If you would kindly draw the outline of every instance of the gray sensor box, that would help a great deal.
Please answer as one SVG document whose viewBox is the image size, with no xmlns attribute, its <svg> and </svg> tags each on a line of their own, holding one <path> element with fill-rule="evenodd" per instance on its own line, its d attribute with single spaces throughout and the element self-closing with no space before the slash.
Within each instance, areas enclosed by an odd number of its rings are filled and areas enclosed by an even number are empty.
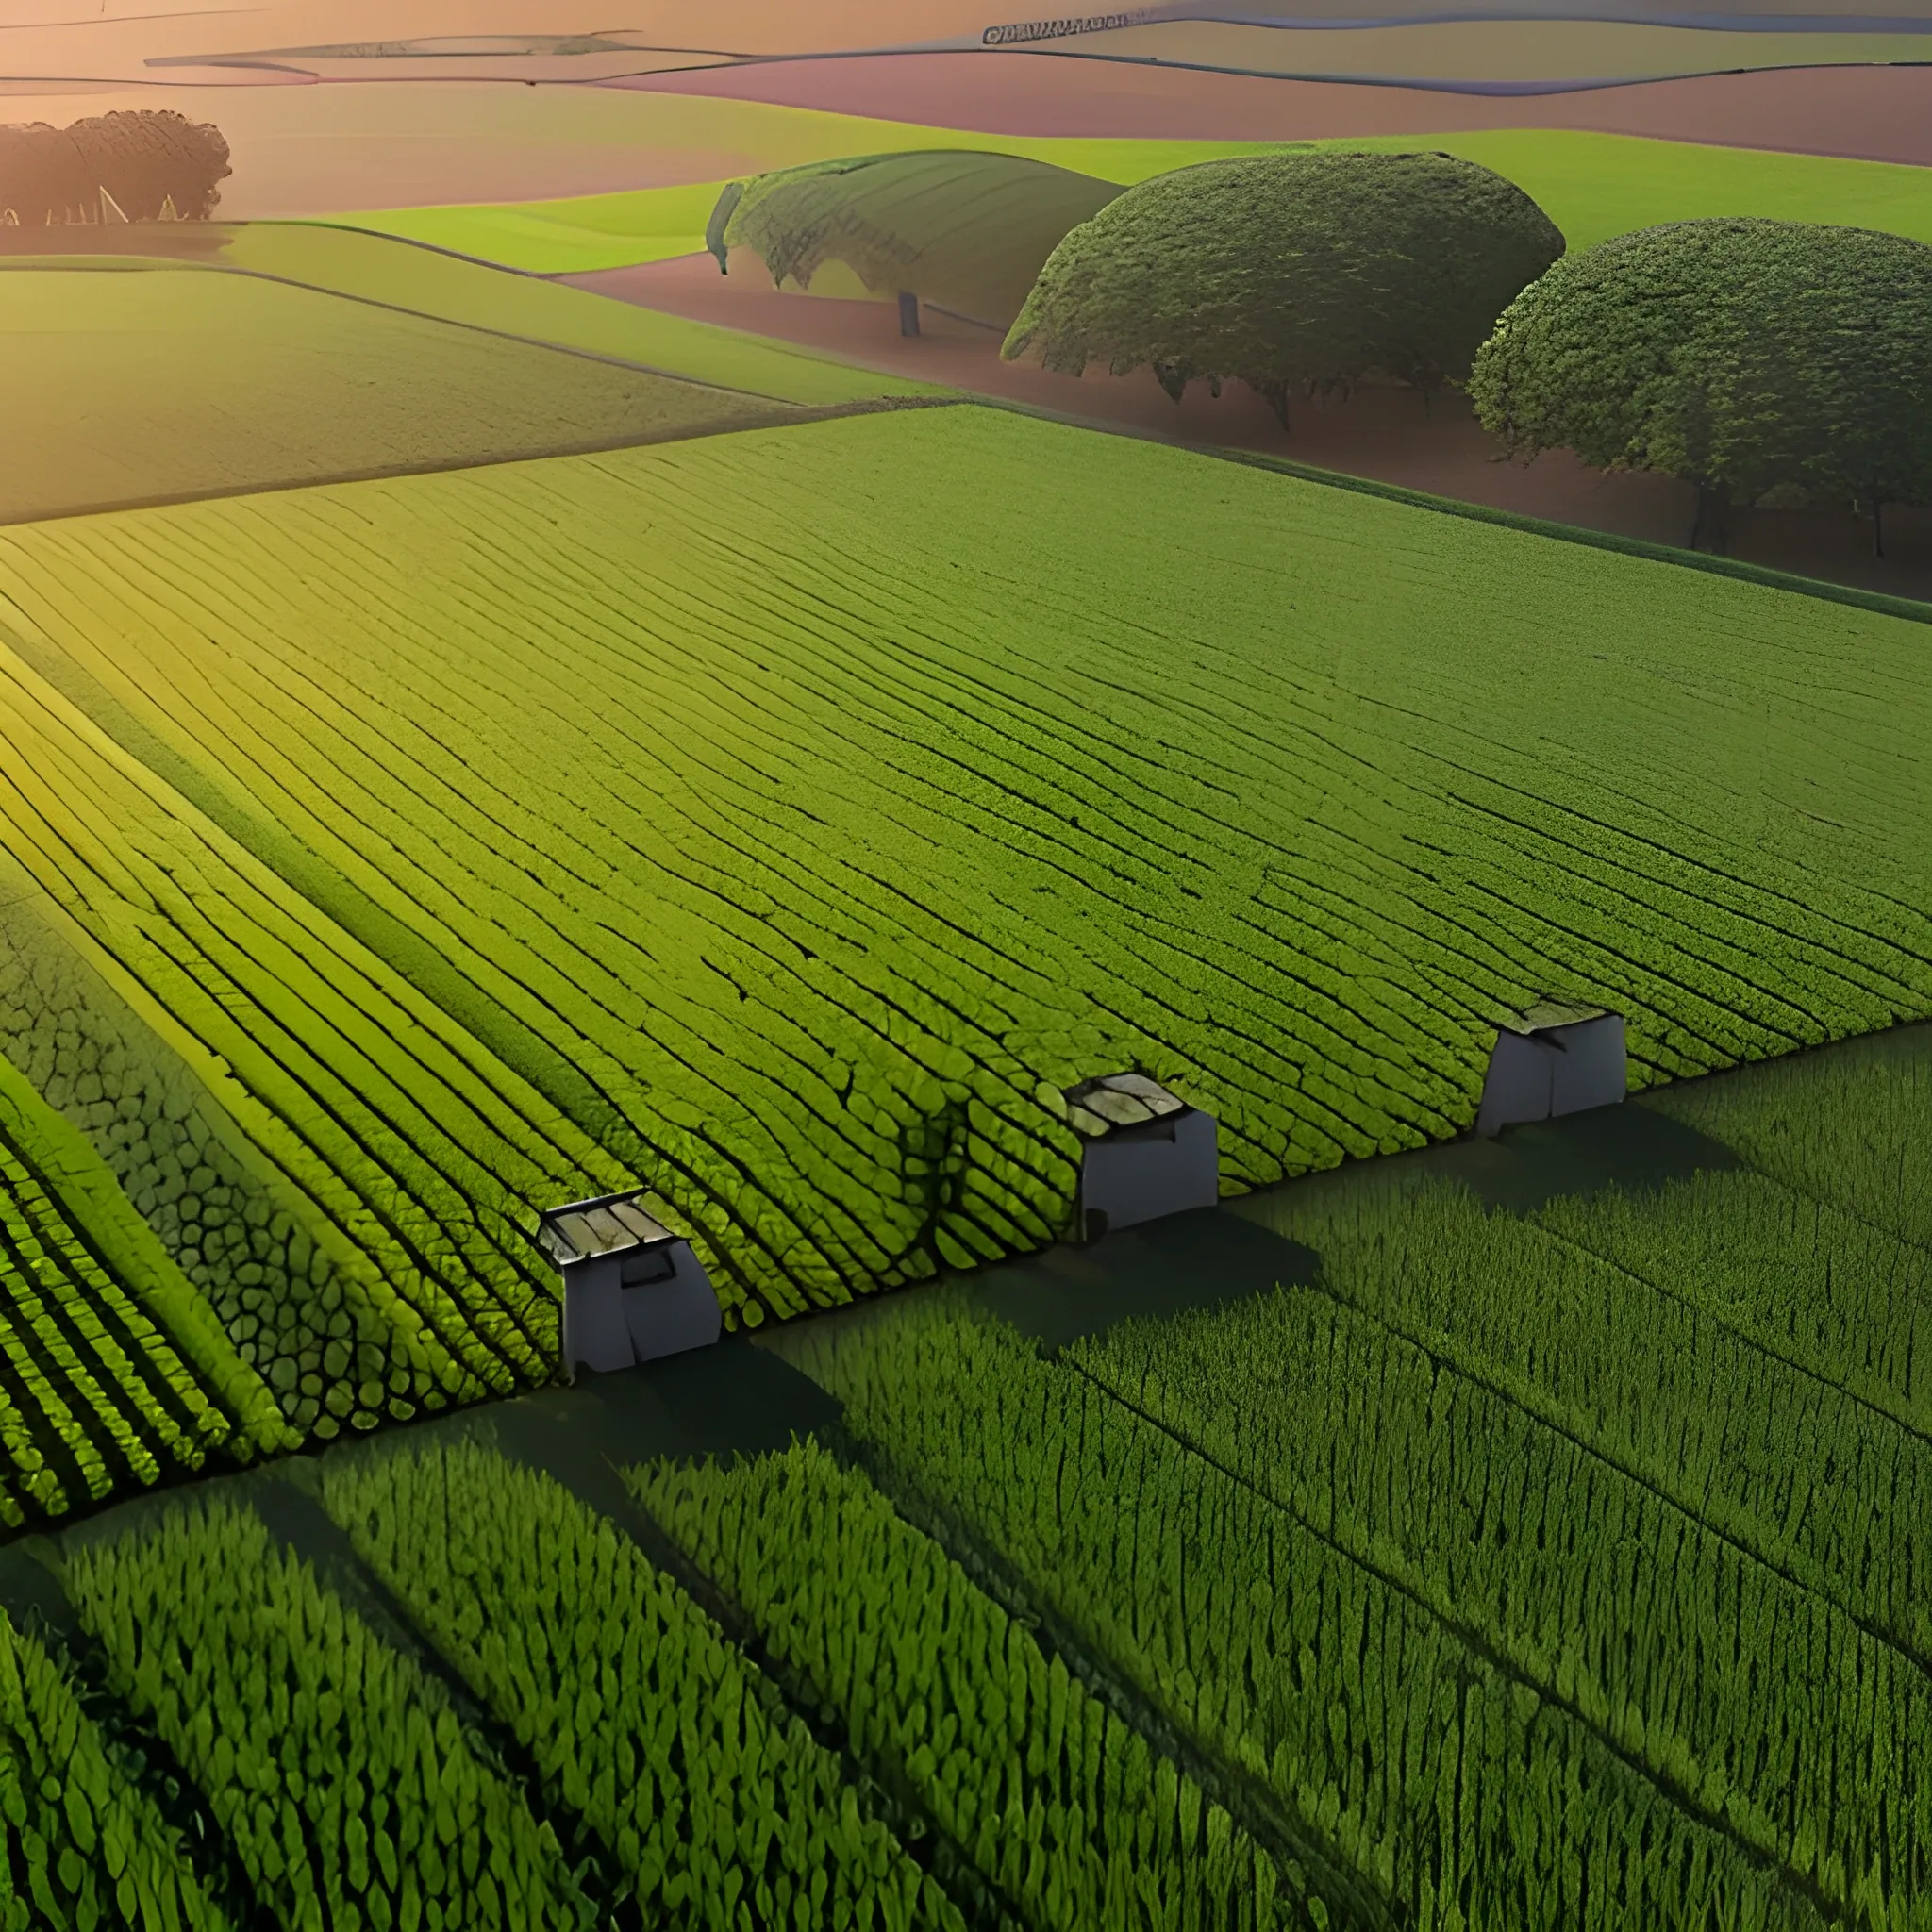
<svg viewBox="0 0 1932 1932">
<path fill-rule="evenodd" d="M 1491 1138 L 1505 1125 L 1544 1120 L 1624 1101 L 1628 1088 L 1624 1018 L 1600 1008 L 1545 1004 L 1530 1008 L 1518 1023 L 1501 1026 L 1491 1058 L 1477 1119 L 1477 1133 Z"/>
<path fill-rule="evenodd" d="M 1217 1128 L 1213 1116 L 1190 1106 L 1148 1077 L 1135 1073 L 1092 1078 L 1066 1091 L 1068 1121 L 1085 1140 L 1078 1204 L 1079 1229 L 1084 1240 L 1096 1240 L 1108 1232 L 1191 1208 L 1215 1206 L 1219 1196 Z"/>
<path fill-rule="evenodd" d="M 641 1207 L 639 1191 L 561 1206 L 541 1215 L 537 1238 L 558 1263 L 563 1278 L 562 1357 L 565 1374 L 573 1380 L 579 1366 L 606 1373 L 718 1341 L 722 1331 L 722 1310 L 705 1269 L 686 1240 L 672 1233 Z"/>
</svg>

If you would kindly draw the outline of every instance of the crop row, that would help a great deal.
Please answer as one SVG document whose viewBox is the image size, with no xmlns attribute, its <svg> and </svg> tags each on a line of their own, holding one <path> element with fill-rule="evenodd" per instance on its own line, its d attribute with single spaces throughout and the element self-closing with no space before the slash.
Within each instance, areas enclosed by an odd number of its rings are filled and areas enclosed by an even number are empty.
<svg viewBox="0 0 1932 1932">
<path fill-rule="evenodd" d="M 958 1914 L 883 1826 L 861 1816 L 833 1760 L 794 1716 L 771 1710 L 751 1669 L 694 1605 L 612 1526 L 552 1481 L 470 1444 L 326 1467 L 325 1499 L 360 1553 L 479 1701 L 514 1732 L 556 1802 L 583 1818 L 604 1844 L 648 1922 L 708 1927 L 958 1927 Z"/>
<path fill-rule="evenodd" d="M 0 1059 L 0 1438 L 10 1471 L 0 1488 L 0 1518 L 18 1527 L 28 1514 L 59 1514 L 74 1505 L 202 1467 L 211 1451 L 241 1460 L 292 1441 L 265 1386 L 235 1351 L 157 1239 L 120 1192 L 93 1143 L 53 1109 L 11 1064 Z"/>
<path fill-rule="evenodd" d="M 431 1437 L 332 1452 L 309 1492 L 341 1531 L 281 1481 L 149 1508 L 120 1528 L 97 1522 L 64 1537 L 50 1567 L 72 1614 L 47 1641 L 0 1621 L 0 1924 L 167 1928 L 550 1928 L 599 1924 L 889 1932 L 1003 1925 L 1041 1932 L 1155 1927 L 1221 1932 L 1362 1924 L 1340 1900 L 1328 1911 L 1169 1758 L 1096 1697 L 860 1476 L 811 1442 L 745 1466 L 629 1470 L 633 1491 L 754 1641 L 742 1650 L 633 1538 L 649 1518 L 608 1519 L 561 1485 L 473 1438 Z"/>
<path fill-rule="evenodd" d="M 903 1522 L 865 1478 L 812 1442 L 731 1468 L 647 1466 L 626 1473 L 634 1495 L 745 1617 L 780 1666 L 796 1674 L 808 1699 L 836 1717 L 862 1761 L 904 1790 L 970 1860 L 986 1885 L 1030 1926 L 1104 1925 L 1114 1932 L 1267 1927 L 1287 1922 L 1274 1865 L 1225 1812 L 1087 1690 L 927 1538 Z M 1319 1901 L 1301 1898 L 1293 1924 L 1321 1924 Z"/>
<path fill-rule="evenodd" d="M 622 1174 L 395 975 L 347 941 L 296 894 L 111 746 L 23 666 L 0 687 L 0 729 L 9 746 L 0 829 L 18 892 L 0 922 L 0 1051 L 61 1120 L 92 1140 L 110 1192 L 130 1202 L 248 1369 L 272 1390 L 287 1431 L 320 1437 L 548 1377 L 557 1363 L 555 1275 L 528 1239 L 538 1206 L 616 1180 Z"/>
<path fill-rule="evenodd" d="M 1624 1010 L 1641 1076 L 1695 1071 L 1889 1023 L 1932 1002 L 1916 857 L 1890 830 L 1928 807 L 1902 724 L 1924 673 L 1894 621 L 980 410 L 959 408 L 478 474 L 125 517 L 10 538 L 0 569 L 25 656 L 259 862 L 250 885 L 346 960 L 329 1001 L 278 963 L 271 914 L 233 893 L 215 938 L 151 884 L 152 983 L 169 1008 L 219 1007 L 267 1106 L 299 1121 L 315 1164 L 360 1191 L 335 1216 L 481 1387 L 544 1341 L 539 1308 L 489 1217 L 562 1173 L 550 1152 L 434 1100 L 461 1071 L 358 1034 L 339 1002 L 399 1006 L 413 1042 L 433 999 L 467 1067 L 579 1137 L 559 1164 L 635 1174 L 697 1241 L 736 1320 L 750 1322 L 1041 1244 L 1066 1224 L 1077 1152 L 1052 1095 L 1088 1074 L 1138 1064 L 1217 1112 L 1228 1181 L 1247 1185 L 1452 1133 L 1472 1117 L 1493 1020 L 1547 992 Z M 408 1207 L 419 1246 L 474 1203 L 461 1278 L 366 1207 L 378 1174 Z M 1800 675 L 1825 650 L 1839 668 L 1822 698 Z M 1748 774 L 1705 754 L 1744 733 Z M 1189 535 L 1153 545 L 1129 534 L 1152 519 Z"/>
<path fill-rule="evenodd" d="M 1860 1394 L 1857 1380 L 1869 1348 L 1856 1288 L 1840 1307 L 1840 1266 L 1858 1257 L 1834 1249 L 1830 1224 L 1803 1274 L 1792 1253 L 1785 1280 L 1796 1306 L 1780 1310 L 1805 1345 L 1782 1350 L 1760 1311 L 1726 1299 L 1724 1275 L 1705 1262 L 1729 1226 L 1747 1257 L 1761 1244 L 1764 1189 L 1756 1176 L 1738 1174 L 1679 1184 L 1657 1201 L 1554 1202 L 1528 1222 L 1484 1210 L 1462 1191 L 1438 1184 L 1390 1202 L 1374 1190 L 1318 1185 L 1272 1199 L 1268 1224 L 1318 1251 L 1327 1291 L 1465 1380 L 1488 1388 L 1730 1541 L 1767 1569 L 1800 1585 L 1923 1667 L 1929 1658 L 1923 1561 L 1897 1526 L 1932 1504 L 1932 1438 Z M 1649 1257 L 1634 1254 L 1633 1224 Z"/>
<path fill-rule="evenodd" d="M 1541 1689 L 1435 1603 L 1135 1411 L 1069 1361 L 1046 1362 L 1009 1331 L 928 1295 L 852 1334 L 811 1324 L 776 1342 L 846 1402 L 846 1416 L 890 1477 L 1012 1566 L 1039 1607 L 1203 1752 L 1262 1784 L 1309 1857 L 1348 1874 L 1372 1923 L 1497 1927 L 1708 1924 L 1770 1927 L 1821 1926 L 1834 1915 L 1828 1900 L 1793 1869 L 1767 1862 L 1728 1820 L 1721 1790 L 1693 1803 L 1613 1745 L 1580 1708 Z"/>
<path fill-rule="evenodd" d="M 229 1920 L 214 1902 L 147 1790 L 112 1753 L 68 1671 L 38 1641 L 0 1615 L 0 1925 L 7 1932 L 38 1932 L 120 1925 L 127 1932 L 228 1932 Z"/>
<path fill-rule="evenodd" d="M 1841 1045 L 1826 1055 L 1797 1056 L 1743 1071 L 1726 1079 L 1686 1083 L 1655 1095 L 1650 1105 L 1727 1145 L 1797 1196 L 1824 1204 L 1914 1246 L 1921 1256 L 1932 1243 L 1932 1147 L 1924 1126 L 1932 1114 L 1932 1029 L 1916 1027 Z M 1880 1291 L 1874 1282 L 1869 1333 L 1897 1337 L 1897 1323 L 1928 1317 L 1923 1293 Z M 1901 1371 L 1917 1356 L 1932 1374 L 1932 1357 L 1904 1347 Z M 1725 1230 L 1735 1240 L 1745 1231 L 1741 1217 Z"/>
<path fill-rule="evenodd" d="M 258 1515 L 225 1501 L 178 1506 L 146 1532 L 87 1544 L 67 1555 L 65 1584 L 90 1635 L 106 1656 L 112 1690 L 164 1745 L 198 1790 L 260 1909 L 275 1924 L 314 1932 L 416 1926 L 532 1928 L 587 1927 L 594 1918 L 548 1826 L 538 1823 L 512 1782 L 476 1753 L 441 1684 L 388 1643 L 302 1559 L 275 1543 Z"/>
<path fill-rule="evenodd" d="M 1532 1377 L 1547 1360 L 1583 1354 L 1593 1363 L 1634 1338 L 1590 1332 L 1597 1307 L 1548 1243 L 1507 1255 L 1470 1224 L 1415 1210 L 1412 1248 L 1361 1262 L 1324 1248 L 1324 1284 L 1279 1291 L 1224 1313 L 1132 1328 L 1072 1348 L 1067 1358 L 1121 1399 L 1459 1630 L 1542 1699 L 1574 1711 L 1624 1758 L 1807 1891 L 1869 1924 L 1904 1924 L 1928 1885 L 1932 1788 L 1909 1771 L 1913 1740 L 1932 1726 L 1923 1658 L 1887 1638 L 1914 1616 L 1903 1599 L 1888 1625 L 1872 1603 L 1905 1556 L 1894 1512 L 1912 1508 L 1907 1489 L 1861 1502 L 1859 1484 L 1886 1472 L 1845 1470 L 1843 1484 L 1821 1481 L 1822 1447 L 1774 1407 L 1761 1441 L 1783 1451 L 1742 1465 L 1749 1476 L 1713 1481 L 1701 1521 L 1695 1451 L 1664 1474 L 1657 1467 L 1690 1435 L 1675 1401 L 1690 1393 L 1650 1356 L 1632 1367 L 1657 1371 L 1643 1456 L 1622 1456 L 1579 1399 L 1518 1404 L 1498 1363 L 1443 1344 L 1433 1328 L 1407 1321 L 1395 1273 L 1433 1262 L 1521 1324 Z M 1817 1521 L 1853 1525 L 1872 1576 L 1809 1576 L 1803 1560 L 1744 1541 L 1789 1496 Z M 1723 1492 L 1756 1478 L 1758 1522 L 1739 1524 Z M 1745 1384 L 1733 1400 L 1755 1409 L 1763 1391 Z M 1601 1407 L 1614 1405 L 1621 1375 L 1608 1372 Z"/>
</svg>

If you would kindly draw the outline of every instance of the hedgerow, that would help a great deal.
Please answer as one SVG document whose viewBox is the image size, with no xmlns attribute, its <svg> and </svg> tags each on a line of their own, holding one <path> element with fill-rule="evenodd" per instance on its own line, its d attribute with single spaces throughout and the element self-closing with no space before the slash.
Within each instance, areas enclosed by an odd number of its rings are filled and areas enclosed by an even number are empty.
<svg viewBox="0 0 1932 1932">
<path fill-rule="evenodd" d="M 1594 467 L 1648 470 L 1694 483 L 1707 510 L 1727 502 L 1865 504 L 1876 521 L 1882 504 L 1932 502 L 1932 389 L 1922 373 L 1923 344 L 1932 325 L 1932 248 L 1902 236 L 1813 223 L 1735 218 L 1663 224 L 1612 239 L 1558 262 L 1511 302 L 1477 356 L 1469 389 L 1480 419 L 1517 455 L 1568 447 Z"/>
<path fill-rule="evenodd" d="M 1562 235 L 1525 192 L 1490 170 L 1446 155 L 1298 150 L 1204 162 L 1139 183 L 1070 232 L 1047 259 L 1002 349 L 1007 360 L 1036 353 L 1046 368 L 1076 375 L 1097 361 L 1118 376 L 1146 363 L 1175 401 L 1192 379 L 1240 380 L 1269 401 L 1286 428 L 1290 395 L 1345 395 L 1373 372 L 1430 391 L 1462 378 L 1506 306 L 1564 252 Z"/>
<path fill-rule="evenodd" d="M 860 157 L 774 171 L 725 187 L 708 240 L 724 268 L 734 248 L 759 256 L 775 284 L 808 286 L 825 262 L 841 262 L 874 294 L 911 293 L 1003 328 L 1018 314 L 1043 264 L 1062 237 L 1122 192 L 1112 183 L 1021 157 L 963 151 L 935 151 Z"/>
</svg>

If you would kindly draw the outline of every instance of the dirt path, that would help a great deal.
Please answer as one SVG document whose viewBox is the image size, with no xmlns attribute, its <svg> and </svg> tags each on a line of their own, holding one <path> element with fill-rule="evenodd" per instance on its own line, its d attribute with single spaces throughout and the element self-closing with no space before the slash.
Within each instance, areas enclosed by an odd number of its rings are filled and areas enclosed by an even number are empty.
<svg viewBox="0 0 1932 1932">
<path fill-rule="evenodd" d="M 1145 369 L 1117 379 L 1096 370 L 1078 379 L 1000 360 L 995 332 L 927 310 L 919 339 L 902 339 L 893 305 L 783 293 L 742 276 L 725 278 L 706 256 L 565 278 L 577 286 L 649 307 L 824 350 L 868 367 L 1055 410 L 1108 429 L 1186 443 L 1257 451 L 1460 500 L 1663 543 L 1682 544 L 1690 533 L 1695 503 L 1689 486 L 1655 476 L 1596 473 L 1564 453 L 1550 453 L 1526 465 L 1507 462 L 1458 397 L 1440 398 L 1430 411 L 1407 390 L 1369 390 L 1343 406 L 1297 405 L 1285 438 L 1265 405 L 1241 386 L 1230 386 L 1217 401 L 1196 383 L 1177 406 L 1167 398 Z M 1871 557 L 1869 525 L 1852 513 L 1747 511 L 1735 514 L 1730 554 L 1740 559 L 1894 594 L 1932 600 L 1932 510 L 1889 510 L 1886 559 Z"/>
</svg>

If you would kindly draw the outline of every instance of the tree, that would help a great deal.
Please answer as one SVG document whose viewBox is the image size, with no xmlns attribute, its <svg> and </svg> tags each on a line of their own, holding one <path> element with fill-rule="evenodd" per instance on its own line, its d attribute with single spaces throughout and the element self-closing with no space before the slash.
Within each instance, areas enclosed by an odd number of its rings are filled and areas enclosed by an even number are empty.
<svg viewBox="0 0 1932 1932">
<path fill-rule="evenodd" d="M 1097 360 L 1119 375 L 1146 363 L 1176 401 L 1191 379 L 1241 380 L 1267 399 L 1286 429 L 1290 393 L 1344 395 L 1377 371 L 1428 392 L 1461 378 L 1505 305 L 1563 252 L 1563 237 L 1529 196 L 1490 170 L 1440 154 L 1367 154 L 1309 150 L 1201 163 L 1132 187 L 1068 235 L 1049 258 L 1003 349 L 1008 360 L 1036 351 L 1046 368 L 1077 375 Z"/>
<path fill-rule="evenodd" d="M 808 164 L 726 185 L 708 226 L 707 245 L 726 269 L 732 248 L 747 248 L 761 257 L 774 282 L 808 286 L 825 262 L 841 261 L 875 295 L 921 298 L 1002 330 L 1017 314 L 1049 253 L 1068 231 L 1121 192 L 1117 185 L 1024 158 L 970 151 L 924 151 Z"/>
<path fill-rule="evenodd" d="M 0 221 L 11 210 L 17 224 L 33 226 L 100 220 L 104 190 L 120 211 L 132 221 L 158 219 L 168 208 L 182 219 L 207 219 L 218 199 L 218 182 L 230 174 L 226 142 L 213 125 L 192 123 L 174 110 L 138 110 L 85 118 L 59 131 L 45 124 L 0 126 Z"/>
<path fill-rule="evenodd" d="M 1861 503 L 1873 516 L 1874 553 L 1882 555 L 1882 504 L 1932 502 L 1932 248 L 1898 236 L 1843 227 L 1751 219 L 1674 223 L 1617 238 L 1561 260 L 1510 306 L 1478 356 L 1470 388 L 1480 420 L 1518 456 L 1563 446 L 1597 468 L 1650 471 L 1692 482 L 1699 493 L 1691 543 L 1724 545 L 1725 510 L 1732 503 Z"/>
<path fill-rule="evenodd" d="M 118 111 L 76 121 L 67 129 L 92 181 L 108 191 L 131 221 L 158 219 L 166 203 L 181 220 L 208 219 L 219 198 L 219 183 L 232 173 L 226 142 L 213 124 L 192 123 L 174 110 Z"/>
</svg>

